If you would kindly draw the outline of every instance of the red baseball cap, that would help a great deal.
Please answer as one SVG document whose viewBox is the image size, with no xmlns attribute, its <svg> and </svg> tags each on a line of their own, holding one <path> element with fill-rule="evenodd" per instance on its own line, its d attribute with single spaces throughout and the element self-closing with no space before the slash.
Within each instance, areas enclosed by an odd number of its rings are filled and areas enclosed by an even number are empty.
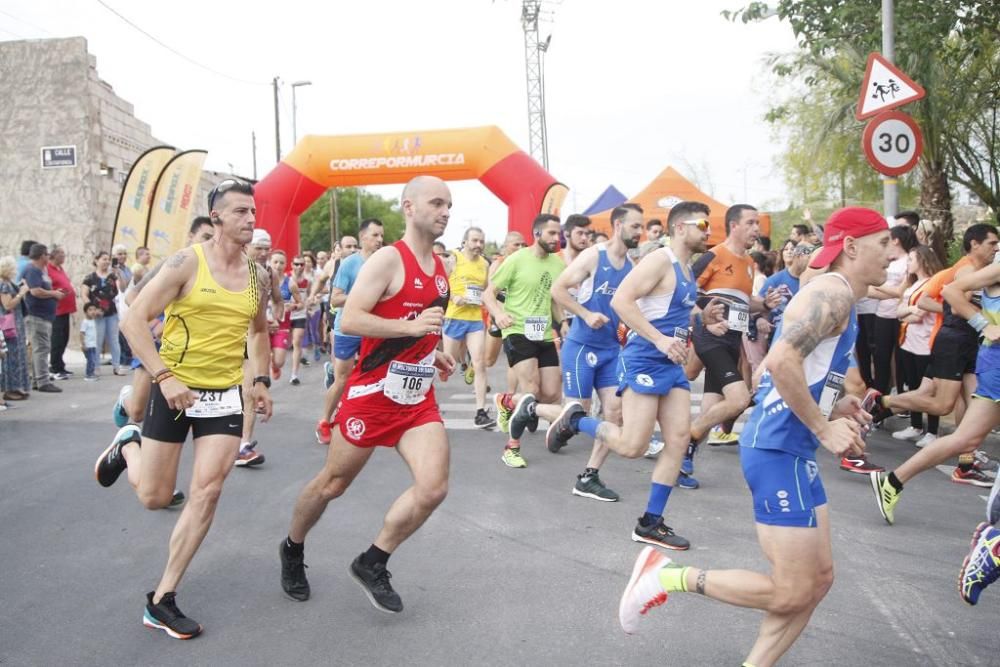
<svg viewBox="0 0 1000 667">
<path fill-rule="evenodd" d="M 844 239 L 849 236 L 856 238 L 888 230 L 889 226 L 885 218 L 877 211 L 862 207 L 846 207 L 833 212 L 825 225 L 822 249 L 810 263 L 810 268 L 823 268 L 829 266 L 842 252 Z"/>
</svg>

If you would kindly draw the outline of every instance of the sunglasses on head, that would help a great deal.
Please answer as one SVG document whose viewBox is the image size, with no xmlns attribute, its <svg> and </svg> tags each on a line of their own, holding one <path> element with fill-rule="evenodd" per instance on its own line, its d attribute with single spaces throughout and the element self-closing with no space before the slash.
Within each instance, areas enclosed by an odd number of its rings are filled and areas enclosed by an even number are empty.
<svg viewBox="0 0 1000 667">
<path fill-rule="evenodd" d="M 710 230 L 710 223 L 708 219 L 701 218 L 692 220 L 683 221 L 682 224 L 687 225 L 696 226 L 700 231 L 705 232 Z"/>
<path fill-rule="evenodd" d="M 220 195 L 235 188 L 246 188 L 250 187 L 248 183 L 239 179 L 231 178 L 222 181 L 211 190 L 208 196 L 209 211 L 211 211 L 214 205 L 215 199 Z"/>
</svg>

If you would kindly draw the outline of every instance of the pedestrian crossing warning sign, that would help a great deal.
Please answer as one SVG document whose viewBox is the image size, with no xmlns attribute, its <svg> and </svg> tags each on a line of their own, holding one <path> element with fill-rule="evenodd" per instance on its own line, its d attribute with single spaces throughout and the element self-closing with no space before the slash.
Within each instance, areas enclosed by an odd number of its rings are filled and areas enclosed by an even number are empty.
<svg viewBox="0 0 1000 667">
<path fill-rule="evenodd" d="M 922 98 L 926 95 L 925 90 L 880 54 L 872 51 L 868 58 L 866 70 L 855 115 L 858 120 L 863 120 Z"/>
</svg>

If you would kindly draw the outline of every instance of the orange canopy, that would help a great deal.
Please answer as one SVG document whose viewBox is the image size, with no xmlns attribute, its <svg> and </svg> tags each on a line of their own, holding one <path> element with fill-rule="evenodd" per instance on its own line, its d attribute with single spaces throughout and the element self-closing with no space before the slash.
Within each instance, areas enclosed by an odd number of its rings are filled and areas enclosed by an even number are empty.
<svg viewBox="0 0 1000 667">
<path fill-rule="evenodd" d="M 672 167 L 668 166 L 642 191 L 627 201 L 641 205 L 646 220 L 657 218 L 665 221 L 671 207 L 681 201 L 699 201 L 709 206 L 710 210 L 711 233 L 709 239 L 709 245 L 716 245 L 726 238 L 724 219 L 726 211 L 730 205 L 718 201 L 704 193 Z M 600 231 L 610 232 L 610 210 L 591 215 L 592 229 Z M 769 214 L 760 213 L 760 235 L 770 235 L 771 221 Z"/>
</svg>

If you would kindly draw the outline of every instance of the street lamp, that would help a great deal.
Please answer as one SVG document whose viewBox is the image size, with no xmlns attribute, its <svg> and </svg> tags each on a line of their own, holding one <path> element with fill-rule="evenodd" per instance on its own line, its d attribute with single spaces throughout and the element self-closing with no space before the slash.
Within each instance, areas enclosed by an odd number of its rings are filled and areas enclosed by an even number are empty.
<svg viewBox="0 0 1000 667">
<path fill-rule="evenodd" d="M 308 86 L 312 85 L 312 81 L 299 81 L 291 83 L 292 93 L 293 117 L 293 144 L 297 144 L 297 122 L 296 99 L 295 88 L 302 86 Z"/>
</svg>

